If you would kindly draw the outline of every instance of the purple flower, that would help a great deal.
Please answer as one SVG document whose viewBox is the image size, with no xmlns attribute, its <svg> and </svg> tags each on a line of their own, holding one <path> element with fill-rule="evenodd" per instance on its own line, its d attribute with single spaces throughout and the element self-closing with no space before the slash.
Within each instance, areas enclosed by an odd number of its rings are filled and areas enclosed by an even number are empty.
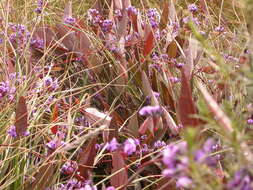
<svg viewBox="0 0 253 190">
<path fill-rule="evenodd" d="M 247 120 L 247 124 L 252 125 L 253 123 L 253 118 L 252 120 L 251 118 Z"/>
<path fill-rule="evenodd" d="M 174 83 L 172 84 L 180 82 L 180 79 L 177 77 L 170 77 L 169 79 L 171 83 Z"/>
<path fill-rule="evenodd" d="M 77 169 L 77 163 L 72 161 L 71 162 L 67 162 L 62 166 L 61 171 L 62 173 L 70 175 L 70 174 L 74 173 Z"/>
<path fill-rule="evenodd" d="M 166 146 L 166 143 L 163 141 L 158 140 L 158 141 L 155 142 L 153 146 L 155 147 L 153 148 L 158 148 L 156 149 Z"/>
<path fill-rule="evenodd" d="M 225 28 L 221 26 L 219 26 L 215 28 L 216 33 L 217 32 L 221 32 L 220 33 L 224 31 Z"/>
<path fill-rule="evenodd" d="M 168 167 L 163 171 L 163 175 L 165 176 L 177 178 L 182 176 L 186 176 L 186 171 L 188 167 L 188 157 L 186 156 L 187 150 L 187 145 L 184 141 L 177 144 L 168 145 L 164 150 L 163 153 L 163 163 Z"/>
<path fill-rule="evenodd" d="M 110 20 L 105 20 L 102 22 L 102 26 L 101 27 L 103 32 L 110 32 L 112 28 L 113 24 L 114 23 Z"/>
<path fill-rule="evenodd" d="M 144 106 L 139 112 L 140 115 L 145 116 L 160 116 L 162 114 L 162 110 L 160 106 Z"/>
<path fill-rule="evenodd" d="M 118 9 L 114 11 L 115 15 L 115 17 L 119 19 L 119 20 L 122 19 L 122 14 L 121 10 Z"/>
<path fill-rule="evenodd" d="M 17 137 L 16 128 L 14 125 L 11 125 L 7 132 L 10 136 L 14 138 Z"/>
<path fill-rule="evenodd" d="M 46 147 L 49 149 L 54 150 L 58 148 L 58 147 L 63 145 L 66 143 L 62 141 L 60 143 L 56 140 L 52 140 L 46 144 Z"/>
<path fill-rule="evenodd" d="M 234 176 L 227 184 L 227 188 L 233 190 L 253 190 L 253 176 L 251 172 L 245 167 L 246 168 L 242 168 L 236 172 Z"/>
<path fill-rule="evenodd" d="M 188 4 L 188 10 L 191 12 L 197 12 L 198 11 L 198 7 L 194 4 L 190 4 L 189 6 Z"/>
<path fill-rule="evenodd" d="M 211 138 L 210 138 L 204 143 L 203 147 L 195 152 L 195 160 L 200 163 L 205 163 L 209 166 L 216 166 L 218 161 L 221 159 L 221 155 L 219 154 L 217 154 L 212 156 L 209 154 L 211 154 L 218 151 L 220 148 L 220 146 Z"/>
<path fill-rule="evenodd" d="M 52 85 L 53 81 L 53 79 L 49 76 L 48 76 L 44 78 L 44 83 L 46 87 L 48 87 Z"/>
<path fill-rule="evenodd" d="M 182 188 L 190 188 L 192 185 L 192 180 L 188 177 L 183 176 L 183 177 L 178 178 L 177 182 L 176 183 L 177 187 Z"/>
<path fill-rule="evenodd" d="M 76 20 L 76 19 L 70 16 L 64 18 L 64 23 L 67 24 L 71 25 L 75 24 Z"/>
<path fill-rule="evenodd" d="M 112 152 L 118 149 L 119 144 L 116 139 L 117 138 L 113 138 L 110 142 L 111 143 L 107 143 L 107 145 L 106 149 Z"/>
<path fill-rule="evenodd" d="M 89 9 L 88 12 L 88 19 L 92 24 L 97 25 L 102 23 L 102 18 L 99 13 L 99 11 L 95 9 Z"/>
<path fill-rule="evenodd" d="M 138 13 L 137 9 L 133 6 L 130 6 L 126 8 L 126 10 L 128 14 L 128 16 L 137 15 Z"/>
<path fill-rule="evenodd" d="M 137 149 L 137 145 L 139 145 L 139 141 L 136 139 L 129 138 L 125 141 L 124 146 L 124 153 L 127 153 L 125 154 L 130 155 L 134 153 L 134 151 L 135 153 Z"/>
<path fill-rule="evenodd" d="M 106 190 L 117 190 L 112 186 L 108 187 L 107 186 Z"/>
<path fill-rule="evenodd" d="M 32 47 L 33 46 L 34 48 L 43 49 L 44 47 L 44 40 L 40 39 L 32 39 L 30 43 Z"/>
</svg>

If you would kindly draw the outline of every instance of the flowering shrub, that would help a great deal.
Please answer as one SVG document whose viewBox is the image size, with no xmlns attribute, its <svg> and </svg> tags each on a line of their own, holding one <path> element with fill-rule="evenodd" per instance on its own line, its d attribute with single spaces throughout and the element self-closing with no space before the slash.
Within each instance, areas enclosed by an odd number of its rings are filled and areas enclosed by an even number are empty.
<svg viewBox="0 0 253 190">
<path fill-rule="evenodd" d="M 0 189 L 83 190 L 171 189 L 184 190 L 188 189 L 247 190 L 253 189 L 252 161 L 252 127 L 253 121 L 252 94 L 252 53 L 253 25 L 251 24 L 253 3 L 245 0 L 237 1 L 151 1 L 108 0 L 92 2 L 86 7 L 86 1 L 73 1 L 68 2 L 41 0 L 35 1 L 1 1 L 0 24 L 0 133 Z"/>
</svg>

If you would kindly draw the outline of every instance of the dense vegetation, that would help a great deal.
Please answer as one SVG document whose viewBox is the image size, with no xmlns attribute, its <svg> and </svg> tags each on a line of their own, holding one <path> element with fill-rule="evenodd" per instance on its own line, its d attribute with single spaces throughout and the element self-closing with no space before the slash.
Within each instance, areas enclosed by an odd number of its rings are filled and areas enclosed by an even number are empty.
<svg viewBox="0 0 253 190">
<path fill-rule="evenodd" d="M 251 0 L 198 0 L 194 1 L 182 0 L 143 0 L 131 2 L 127 0 L 68 1 L 52 0 L 21 0 L 0 0 L 0 189 L 51 190 L 115 190 L 173 189 L 220 190 L 253 190 L 253 140 L 253 87 L 253 62 L 252 57 L 253 17 Z"/>
</svg>

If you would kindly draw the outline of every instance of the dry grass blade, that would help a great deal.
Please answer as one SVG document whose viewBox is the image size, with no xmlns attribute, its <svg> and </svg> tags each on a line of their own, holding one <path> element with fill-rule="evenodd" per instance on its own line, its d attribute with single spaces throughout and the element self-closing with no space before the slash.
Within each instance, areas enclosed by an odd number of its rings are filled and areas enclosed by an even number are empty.
<svg viewBox="0 0 253 190">
<path fill-rule="evenodd" d="M 16 110 L 15 124 L 14 124 L 16 128 L 16 131 L 18 136 L 22 136 L 26 131 L 28 123 L 27 124 L 28 117 L 26 101 L 26 98 L 22 96 L 19 99 Z"/>
</svg>

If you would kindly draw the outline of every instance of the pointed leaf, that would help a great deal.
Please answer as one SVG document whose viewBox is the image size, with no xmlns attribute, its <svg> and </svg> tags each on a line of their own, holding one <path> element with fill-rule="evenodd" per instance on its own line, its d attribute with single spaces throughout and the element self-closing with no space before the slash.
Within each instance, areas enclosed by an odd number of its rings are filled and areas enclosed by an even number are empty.
<svg viewBox="0 0 253 190">
<path fill-rule="evenodd" d="M 139 134 L 138 133 L 139 126 L 138 121 L 137 114 L 135 114 L 130 118 L 129 123 L 127 127 L 127 128 L 134 137 L 138 138 Z"/>
<path fill-rule="evenodd" d="M 150 117 L 146 118 L 146 119 L 141 125 L 139 129 L 139 133 L 142 135 L 146 134 L 146 133 L 148 129 L 152 132 L 153 132 L 154 127 L 153 118 L 151 117 Z"/>
<path fill-rule="evenodd" d="M 14 124 L 16 128 L 16 131 L 18 136 L 22 136 L 26 131 L 28 123 L 27 124 L 28 116 L 26 102 L 26 101 L 25 97 L 21 96 L 19 99 L 16 110 L 15 124 Z"/>
<path fill-rule="evenodd" d="M 179 131 L 178 127 L 174 120 L 169 113 L 164 107 L 162 107 L 163 111 L 163 117 L 165 120 L 168 127 L 172 133 L 172 134 L 176 135 L 180 132 Z"/>
<path fill-rule="evenodd" d="M 53 158 L 51 158 L 45 162 L 38 170 L 34 176 L 35 180 L 30 184 L 28 181 L 25 185 L 25 190 L 29 190 L 44 189 L 49 188 L 52 183 L 54 178 L 56 167 L 57 165 L 54 163 L 52 163 Z"/>
<path fill-rule="evenodd" d="M 58 106 L 59 105 L 55 104 L 53 110 L 51 122 L 53 123 L 57 121 L 58 117 Z M 56 134 L 58 130 L 58 126 L 56 125 L 51 128 L 51 132 L 54 134 Z"/>
<path fill-rule="evenodd" d="M 146 56 L 150 54 L 154 47 L 154 35 L 152 30 L 151 27 L 148 27 L 148 28 L 145 33 L 146 37 L 144 44 L 143 55 Z"/>
<path fill-rule="evenodd" d="M 183 125 L 184 126 L 197 126 L 198 124 L 198 119 L 194 118 L 192 118 L 192 115 L 197 114 L 197 110 L 195 106 L 194 99 L 193 101 L 192 93 L 189 81 L 186 77 L 184 70 L 184 66 L 181 71 L 182 74 L 181 87 L 180 97 L 178 103 L 179 114 L 181 122 Z"/>
<path fill-rule="evenodd" d="M 78 168 L 78 172 L 80 172 L 80 176 L 87 180 L 89 179 L 89 173 L 93 166 L 96 154 L 95 147 L 97 141 L 97 137 L 94 137 L 89 143 L 84 150 L 82 150 L 78 156 L 78 162 L 79 166 Z"/>
<path fill-rule="evenodd" d="M 163 4 L 163 8 L 160 22 L 159 27 L 161 31 L 167 27 L 169 14 L 169 5 L 167 1 L 164 1 Z"/>
<path fill-rule="evenodd" d="M 159 103 L 156 97 L 155 97 L 152 89 L 147 76 L 145 72 L 143 70 L 142 73 L 142 87 L 143 93 L 145 97 L 149 96 L 151 99 L 151 105 L 154 106 L 158 106 L 159 104 Z"/>
<path fill-rule="evenodd" d="M 125 184 L 127 184 L 128 178 L 127 170 L 124 168 L 126 167 L 123 156 L 118 152 L 113 152 L 112 155 L 112 164 L 113 168 L 112 170 L 112 174 L 115 174 L 110 178 L 111 184 L 111 185 L 120 190 L 126 190 L 126 187 L 119 188 L 119 186 L 120 187 Z"/>
</svg>

